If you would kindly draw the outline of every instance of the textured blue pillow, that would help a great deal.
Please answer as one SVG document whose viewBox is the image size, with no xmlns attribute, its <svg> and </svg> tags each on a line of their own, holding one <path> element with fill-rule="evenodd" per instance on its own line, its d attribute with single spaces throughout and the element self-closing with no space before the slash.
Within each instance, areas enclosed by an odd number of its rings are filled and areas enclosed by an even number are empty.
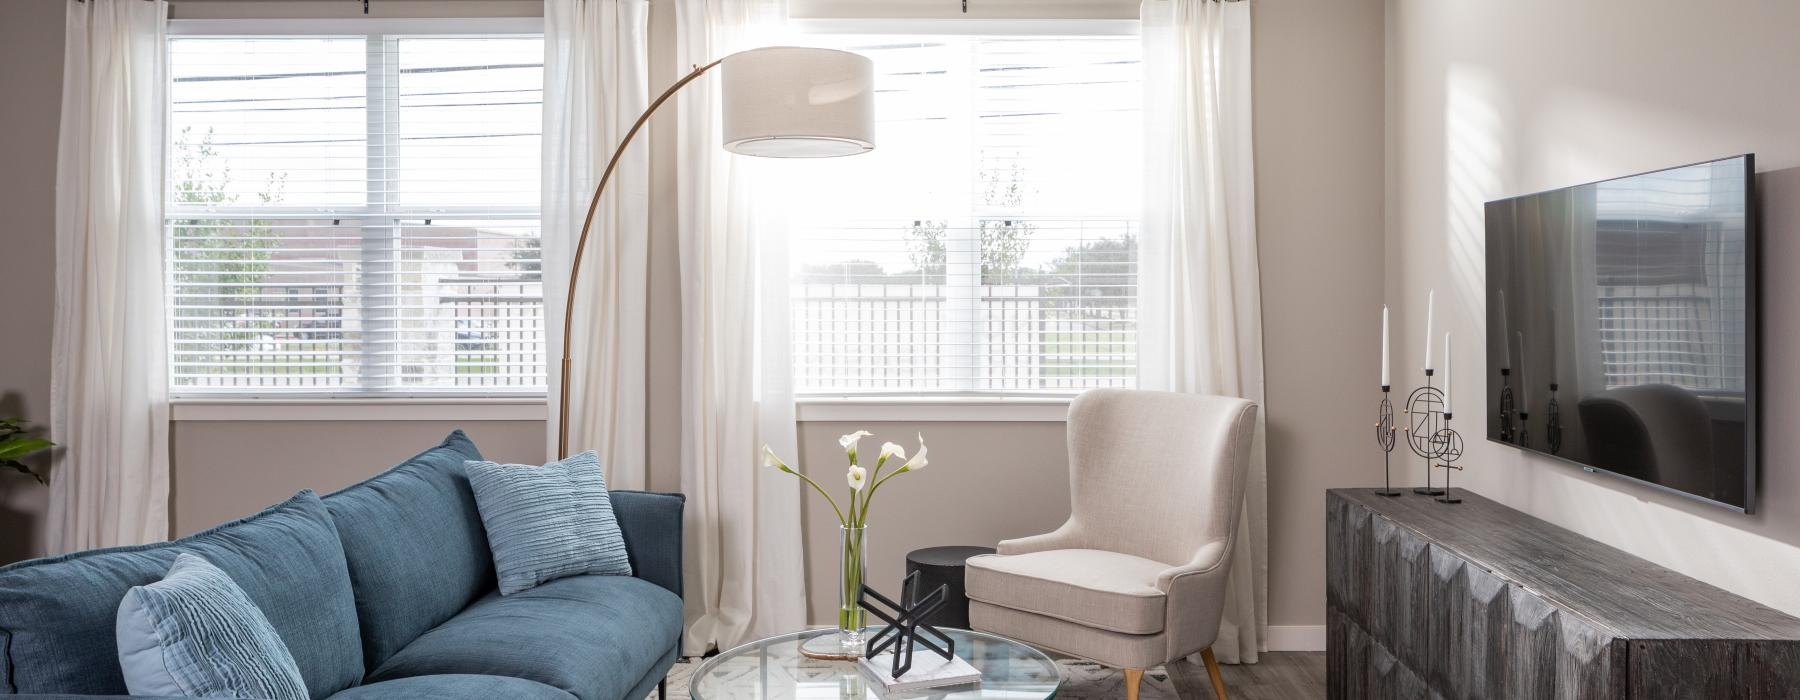
<svg viewBox="0 0 1800 700">
<path fill-rule="evenodd" d="M 506 465 L 474 460 L 464 464 L 495 561 L 500 595 L 510 595 L 554 579 L 581 574 L 632 575 L 627 551 L 613 512 L 603 475 L 593 450 L 542 466 Z"/>
<path fill-rule="evenodd" d="M 307 700 L 308 694 L 294 658 L 264 614 L 228 575 L 199 556 L 182 552 L 161 581 L 131 588 L 120 603 L 116 620 L 116 637 L 121 668 L 130 694 L 141 696 L 192 697 L 227 697 L 263 700 Z"/>
</svg>

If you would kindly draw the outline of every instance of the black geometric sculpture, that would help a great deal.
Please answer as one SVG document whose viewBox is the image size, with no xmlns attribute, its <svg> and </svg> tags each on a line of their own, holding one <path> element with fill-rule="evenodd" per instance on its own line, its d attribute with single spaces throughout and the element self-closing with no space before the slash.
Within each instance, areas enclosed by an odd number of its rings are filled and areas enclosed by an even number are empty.
<svg viewBox="0 0 1800 700">
<path fill-rule="evenodd" d="M 901 601 L 913 601 L 910 606 L 897 604 L 865 584 L 859 593 L 858 605 L 886 623 L 885 627 L 868 639 L 864 658 L 872 658 L 894 646 L 892 677 L 898 679 L 911 669 L 914 642 L 948 659 L 954 657 L 954 641 L 933 627 L 919 621 L 943 607 L 948 597 L 948 585 L 942 585 L 922 598 L 917 595 L 918 571 L 913 571 L 904 578 Z M 918 636 L 921 630 L 943 643 L 941 647 L 929 638 Z M 870 603 L 870 598 L 886 606 L 892 613 L 883 610 Z"/>
</svg>

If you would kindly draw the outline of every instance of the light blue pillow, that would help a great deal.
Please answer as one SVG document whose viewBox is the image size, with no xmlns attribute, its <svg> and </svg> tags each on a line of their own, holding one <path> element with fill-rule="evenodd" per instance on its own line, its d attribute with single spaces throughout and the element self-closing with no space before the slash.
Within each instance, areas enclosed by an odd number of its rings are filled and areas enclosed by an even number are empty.
<svg viewBox="0 0 1800 700">
<path fill-rule="evenodd" d="M 613 512 L 603 474 L 594 451 L 587 451 L 565 459 L 538 466 L 469 461 L 464 464 L 494 558 L 500 595 L 510 595 L 554 579 L 583 574 L 633 575 L 624 541 Z"/>
<path fill-rule="evenodd" d="M 181 553 L 161 581 L 131 588 L 120 603 L 116 620 L 116 637 L 121 668 L 129 693 L 138 696 L 187 697 L 228 697 L 261 700 L 308 700 L 308 694 L 296 662 L 264 614 L 228 575 L 198 555 Z"/>
</svg>

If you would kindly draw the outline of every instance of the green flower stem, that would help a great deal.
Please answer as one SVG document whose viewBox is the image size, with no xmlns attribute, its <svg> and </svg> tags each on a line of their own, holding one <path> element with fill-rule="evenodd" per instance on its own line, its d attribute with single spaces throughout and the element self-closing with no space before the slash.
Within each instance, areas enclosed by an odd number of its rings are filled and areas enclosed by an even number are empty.
<svg viewBox="0 0 1800 700">
<path fill-rule="evenodd" d="M 845 513 L 828 493 L 817 483 L 805 474 L 795 470 L 789 469 L 788 473 L 792 474 L 802 479 L 824 497 L 827 498 L 828 502 L 833 508 L 842 525 L 847 525 L 849 521 L 845 518 Z"/>
<path fill-rule="evenodd" d="M 907 469 L 903 468 L 879 480 L 874 480 L 861 506 L 860 521 L 866 524 L 868 512 L 872 503 L 872 498 L 876 490 L 888 480 L 908 471 Z"/>
<path fill-rule="evenodd" d="M 863 582 L 862 556 L 865 532 L 860 528 L 846 528 L 843 537 L 841 557 L 841 601 L 838 624 L 840 630 L 858 630 L 865 626 L 866 614 L 856 602 Z"/>
</svg>

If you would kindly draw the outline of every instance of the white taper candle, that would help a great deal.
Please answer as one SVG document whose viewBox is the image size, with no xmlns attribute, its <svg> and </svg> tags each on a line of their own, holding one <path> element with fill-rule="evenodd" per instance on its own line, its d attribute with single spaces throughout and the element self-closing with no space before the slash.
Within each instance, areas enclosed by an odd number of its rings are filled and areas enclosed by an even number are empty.
<svg viewBox="0 0 1800 700">
<path fill-rule="evenodd" d="M 1381 340 L 1381 355 L 1380 380 L 1383 387 L 1391 386 L 1390 379 L 1390 351 L 1389 328 L 1389 311 L 1388 306 L 1384 304 L 1382 311 Z"/>
<path fill-rule="evenodd" d="M 1435 290 L 1429 290 L 1428 295 L 1425 334 L 1424 361 L 1424 369 L 1428 372 L 1432 370 L 1432 359 L 1431 352 L 1433 333 L 1432 325 L 1435 301 Z"/>
<path fill-rule="evenodd" d="M 1448 414 L 1452 413 L 1451 402 L 1452 370 L 1453 361 L 1451 333 L 1447 331 L 1444 335 L 1444 348 L 1443 352 L 1444 372 L 1444 412 Z"/>
</svg>

